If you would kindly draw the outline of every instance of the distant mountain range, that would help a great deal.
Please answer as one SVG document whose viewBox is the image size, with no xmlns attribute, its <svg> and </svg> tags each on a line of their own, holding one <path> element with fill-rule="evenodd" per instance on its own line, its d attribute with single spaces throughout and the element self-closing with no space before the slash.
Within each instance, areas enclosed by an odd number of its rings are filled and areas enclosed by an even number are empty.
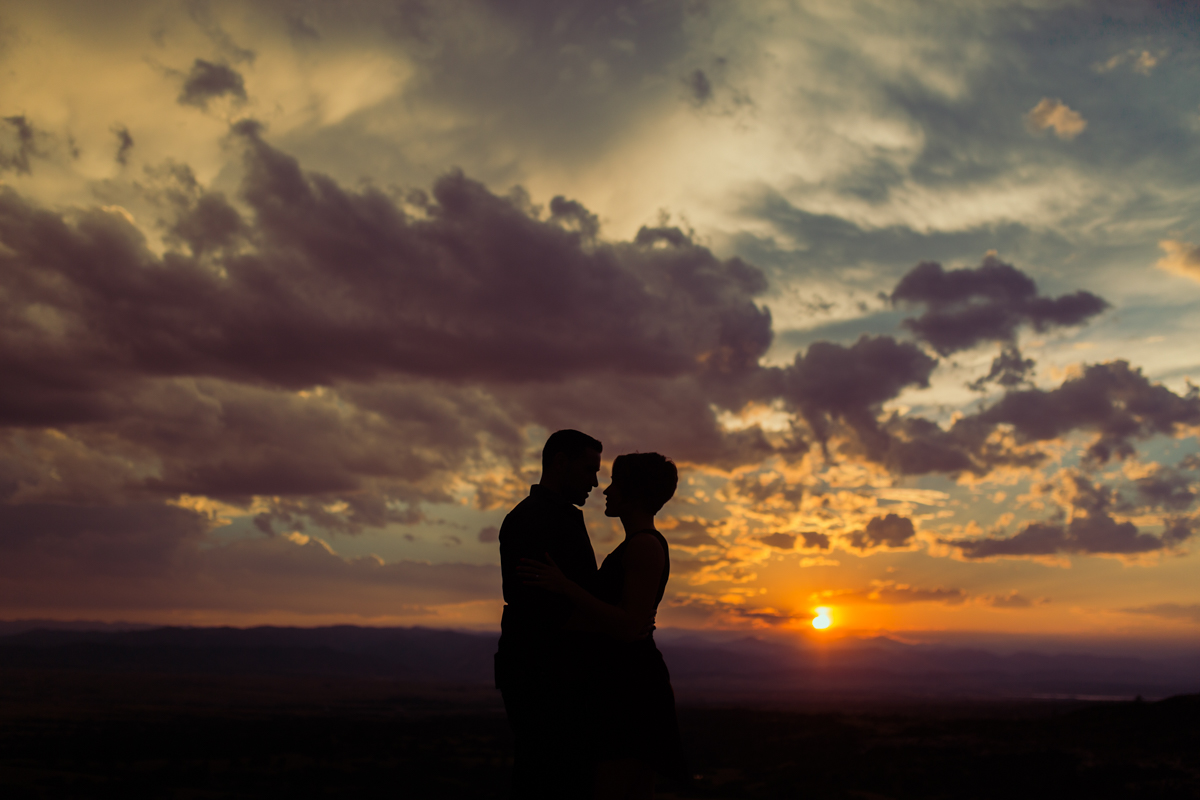
<svg viewBox="0 0 1200 800">
<path fill-rule="evenodd" d="M 885 637 L 842 639 L 820 643 L 796 639 L 725 636 L 723 641 L 699 632 L 661 631 L 659 642 L 680 699 L 690 702 L 745 702 L 816 701 L 852 698 L 943 699 L 1060 698 L 1154 698 L 1200 692 L 1200 651 L 1159 658 L 1071 653 L 1018 652 L 1002 655 L 985 649 L 906 643 Z M 20 623 L 1 623 L 0 628 L 0 670 L 58 670 L 109 673 L 307 675 L 385 678 L 408 681 L 480 685 L 490 684 L 497 634 L 417 628 L 321 627 L 210 628 Z"/>
</svg>

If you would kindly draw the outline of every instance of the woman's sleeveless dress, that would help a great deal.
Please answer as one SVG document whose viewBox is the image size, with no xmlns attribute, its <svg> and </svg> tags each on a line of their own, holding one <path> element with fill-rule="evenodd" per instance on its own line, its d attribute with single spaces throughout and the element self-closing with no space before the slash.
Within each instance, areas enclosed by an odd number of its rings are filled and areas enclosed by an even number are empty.
<svg viewBox="0 0 1200 800">
<path fill-rule="evenodd" d="M 651 635 L 631 643 L 616 643 L 606 648 L 600 663 L 598 750 L 602 758 L 636 757 L 647 761 L 664 774 L 674 777 L 686 774 L 681 753 L 674 697 L 668 671 Z M 603 562 L 597 576 L 596 595 L 606 602 L 617 605 L 621 603 L 625 580 L 624 552 L 626 543 L 622 542 Z M 670 562 L 667 541 L 657 530 L 647 529 L 659 542 L 663 548 L 665 563 L 655 602 L 655 610 L 662 599 L 670 572 Z"/>
</svg>

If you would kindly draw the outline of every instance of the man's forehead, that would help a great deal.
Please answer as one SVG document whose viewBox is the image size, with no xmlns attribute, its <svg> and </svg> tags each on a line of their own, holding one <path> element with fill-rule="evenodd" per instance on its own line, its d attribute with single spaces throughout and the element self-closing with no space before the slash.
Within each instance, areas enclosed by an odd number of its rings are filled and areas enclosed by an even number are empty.
<svg viewBox="0 0 1200 800">
<path fill-rule="evenodd" d="M 601 458 L 601 452 L 588 448 L 583 451 L 583 460 L 595 469 L 599 469 Z"/>
</svg>

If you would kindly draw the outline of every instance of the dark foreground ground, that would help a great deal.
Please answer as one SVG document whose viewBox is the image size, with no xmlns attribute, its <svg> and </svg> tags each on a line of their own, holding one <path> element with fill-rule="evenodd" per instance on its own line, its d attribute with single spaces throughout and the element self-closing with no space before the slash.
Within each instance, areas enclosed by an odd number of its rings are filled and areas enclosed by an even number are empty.
<svg viewBox="0 0 1200 800">
<path fill-rule="evenodd" d="M 376 679 L 110 674 L 10 670 L 0 673 L 0 797 L 332 797 L 503 798 L 511 765 L 511 739 L 495 692 L 482 688 L 436 687 Z M 1200 696 L 1183 696 L 1157 702 L 917 703 L 812 700 L 781 710 L 724 708 L 717 705 L 683 705 L 680 720 L 696 777 L 691 786 L 659 788 L 662 798 L 1200 798 Z"/>
</svg>

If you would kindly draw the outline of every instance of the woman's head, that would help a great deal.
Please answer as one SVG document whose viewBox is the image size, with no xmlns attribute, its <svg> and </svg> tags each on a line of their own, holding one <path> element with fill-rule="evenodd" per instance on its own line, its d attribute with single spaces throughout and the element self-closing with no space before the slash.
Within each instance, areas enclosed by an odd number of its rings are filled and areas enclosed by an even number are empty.
<svg viewBox="0 0 1200 800">
<path fill-rule="evenodd" d="M 675 463 L 659 453 L 634 453 L 619 456 L 614 460 L 612 471 L 612 485 L 604 492 L 609 498 L 609 506 L 606 512 L 611 516 L 620 516 L 620 505 L 626 504 L 652 515 L 657 513 L 674 494 L 677 486 L 678 475 Z M 617 501 L 615 509 L 613 500 Z"/>
</svg>

